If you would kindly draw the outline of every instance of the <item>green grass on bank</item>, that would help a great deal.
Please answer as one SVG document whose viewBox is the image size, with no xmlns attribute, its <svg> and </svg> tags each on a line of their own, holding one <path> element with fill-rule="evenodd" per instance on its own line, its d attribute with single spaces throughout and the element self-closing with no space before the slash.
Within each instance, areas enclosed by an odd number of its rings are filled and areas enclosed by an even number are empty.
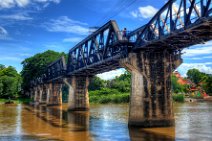
<svg viewBox="0 0 212 141">
<path fill-rule="evenodd" d="M 124 93 L 117 91 L 119 90 L 113 89 L 104 88 L 104 89 L 92 91 L 89 91 L 89 95 L 90 103 L 97 103 L 101 104 L 112 103 L 128 103 L 130 99 L 130 93 Z M 184 94 L 174 94 L 172 95 L 173 101 L 178 102 L 184 102 L 185 97 Z"/>
<path fill-rule="evenodd" d="M 98 103 L 102 104 L 111 103 L 128 103 L 129 101 L 129 93 L 124 93 L 117 91 L 119 90 L 113 89 L 104 88 L 100 90 L 90 91 L 89 90 L 89 95 L 90 103 Z"/>
<path fill-rule="evenodd" d="M 3 103 L 11 102 L 15 104 L 27 103 L 31 102 L 31 99 L 27 98 L 22 98 L 12 99 L 8 99 L 0 98 L 0 104 L 5 104 Z"/>
<path fill-rule="evenodd" d="M 173 101 L 178 102 L 184 102 L 185 99 L 185 95 L 183 94 L 172 94 Z"/>
</svg>

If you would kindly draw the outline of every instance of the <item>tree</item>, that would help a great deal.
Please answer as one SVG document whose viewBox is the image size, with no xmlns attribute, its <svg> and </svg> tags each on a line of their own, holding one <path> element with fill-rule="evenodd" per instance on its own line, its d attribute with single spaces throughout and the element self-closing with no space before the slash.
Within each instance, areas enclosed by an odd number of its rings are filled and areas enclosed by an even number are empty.
<svg viewBox="0 0 212 141">
<path fill-rule="evenodd" d="M 89 90 L 99 90 L 105 87 L 105 81 L 100 78 L 96 76 L 94 76 L 91 81 L 89 86 Z"/>
<path fill-rule="evenodd" d="M 206 93 L 209 93 L 207 94 L 212 95 L 212 75 L 208 75 L 207 79 L 206 80 L 204 85 L 203 86 L 204 90 L 205 88 Z"/>
<path fill-rule="evenodd" d="M 8 67 L 1 67 L 4 65 L 0 65 L 0 97 L 2 98 L 6 98 L 11 97 L 9 98 L 14 98 L 18 97 L 18 96 L 20 93 L 21 77 L 14 68 L 10 66 Z"/>
<path fill-rule="evenodd" d="M 123 74 L 118 77 L 117 77 L 109 82 L 109 84 L 108 84 L 110 88 L 116 89 L 120 91 L 121 92 L 130 92 L 131 84 L 130 86 L 131 82 L 130 84 L 131 80 L 131 74 L 127 71 L 126 70 L 124 74 Z"/>
<path fill-rule="evenodd" d="M 206 74 L 201 72 L 197 69 L 190 69 L 189 71 L 188 69 L 187 75 L 190 80 L 197 85 L 199 85 L 199 83 L 205 81 L 206 77 L 207 78 Z"/>
<path fill-rule="evenodd" d="M 27 91 L 29 89 L 30 85 L 29 85 L 31 80 L 35 79 L 35 78 L 40 76 L 45 70 L 46 67 L 51 63 L 58 59 L 62 56 L 65 56 L 67 58 L 65 53 L 61 53 L 49 50 L 45 52 L 37 54 L 31 57 L 26 59 L 22 62 L 23 68 L 22 72 L 21 70 L 21 75 L 23 79 L 23 86 L 22 84 L 23 89 Z"/>
<path fill-rule="evenodd" d="M 185 92 L 187 91 L 187 86 L 186 85 L 182 85 L 178 83 L 178 78 L 174 75 L 172 75 L 171 78 L 172 85 L 171 86 L 172 90 L 174 93 Z"/>
</svg>

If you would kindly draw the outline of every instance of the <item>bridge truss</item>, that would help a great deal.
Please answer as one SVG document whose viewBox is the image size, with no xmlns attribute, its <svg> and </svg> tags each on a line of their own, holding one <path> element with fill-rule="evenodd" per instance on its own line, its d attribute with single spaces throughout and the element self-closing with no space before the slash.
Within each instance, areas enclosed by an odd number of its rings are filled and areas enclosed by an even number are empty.
<svg viewBox="0 0 212 141">
<path fill-rule="evenodd" d="M 122 36 L 120 31 L 115 21 L 110 21 L 101 27 L 96 31 L 83 40 L 70 50 L 68 56 L 67 67 L 65 62 L 65 58 L 61 58 L 49 65 L 43 75 L 32 82 L 33 84 L 40 83 L 56 80 L 68 75 L 93 75 L 116 69 L 121 67 L 119 61 L 122 58 L 127 57 L 129 52 L 136 52 L 136 50 L 144 50 L 151 51 L 164 49 L 176 51 L 181 51 L 182 49 L 196 44 L 203 43 L 212 39 L 212 7 L 211 0 L 169 0 L 156 14 L 147 24 L 135 30 L 128 34 L 126 38 Z"/>
</svg>

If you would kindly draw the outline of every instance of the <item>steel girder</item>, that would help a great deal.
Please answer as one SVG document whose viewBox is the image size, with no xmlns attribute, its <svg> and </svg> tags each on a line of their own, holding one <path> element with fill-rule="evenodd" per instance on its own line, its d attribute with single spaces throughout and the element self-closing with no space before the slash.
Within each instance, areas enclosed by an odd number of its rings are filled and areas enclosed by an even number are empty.
<svg viewBox="0 0 212 141">
<path fill-rule="evenodd" d="M 82 75 L 83 72 L 85 76 L 86 75 L 92 75 L 96 74 L 95 70 L 98 70 L 98 73 L 101 73 L 107 71 L 103 66 L 107 66 L 107 68 L 110 68 L 112 64 L 117 64 L 117 69 L 119 66 L 117 62 L 118 62 L 120 57 L 127 54 L 127 48 L 130 43 L 126 39 L 122 38 L 121 32 L 120 32 L 118 27 L 115 21 L 110 21 L 100 28 L 95 32 L 86 38 L 69 51 L 67 69 L 67 74 L 70 75 L 78 75 L 76 74 Z"/>
<path fill-rule="evenodd" d="M 187 47 L 196 44 L 211 40 L 212 38 L 212 28 L 211 30 L 212 22 L 212 7 L 211 0 L 169 0 L 156 14 L 150 21 L 148 24 L 137 29 L 131 33 L 128 37 L 130 39 L 135 38 L 136 42 L 135 43 L 135 49 L 140 48 L 154 48 L 167 47 L 175 49 L 179 49 Z"/>
<path fill-rule="evenodd" d="M 66 76 L 66 70 L 67 70 L 65 58 L 63 55 L 62 57 L 55 61 L 49 65 L 47 66 L 46 75 L 45 81 L 52 81 L 60 78 L 64 76 L 65 74 Z"/>
</svg>

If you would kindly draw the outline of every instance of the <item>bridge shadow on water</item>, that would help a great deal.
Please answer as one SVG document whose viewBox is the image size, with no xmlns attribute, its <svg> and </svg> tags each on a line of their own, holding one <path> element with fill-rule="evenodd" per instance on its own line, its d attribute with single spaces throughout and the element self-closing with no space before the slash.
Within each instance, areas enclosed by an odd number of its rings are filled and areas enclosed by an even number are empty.
<svg viewBox="0 0 212 141">
<path fill-rule="evenodd" d="M 113 141 L 125 141 L 129 140 L 134 141 L 169 141 L 176 140 L 175 137 L 175 132 L 174 128 L 160 128 L 156 129 L 150 128 L 146 129 L 136 128 L 128 128 L 128 126 L 126 122 L 117 121 L 116 119 L 109 120 L 100 117 L 92 116 L 89 111 L 83 112 L 69 112 L 64 110 L 60 107 L 52 107 L 38 106 L 34 107 L 28 106 L 24 108 L 33 114 L 33 115 L 44 121 L 47 124 L 56 128 L 66 129 L 62 131 L 65 131 L 74 133 L 81 132 L 85 132 L 83 139 L 90 140 L 95 140 L 100 141 L 98 140 Z"/>
</svg>

